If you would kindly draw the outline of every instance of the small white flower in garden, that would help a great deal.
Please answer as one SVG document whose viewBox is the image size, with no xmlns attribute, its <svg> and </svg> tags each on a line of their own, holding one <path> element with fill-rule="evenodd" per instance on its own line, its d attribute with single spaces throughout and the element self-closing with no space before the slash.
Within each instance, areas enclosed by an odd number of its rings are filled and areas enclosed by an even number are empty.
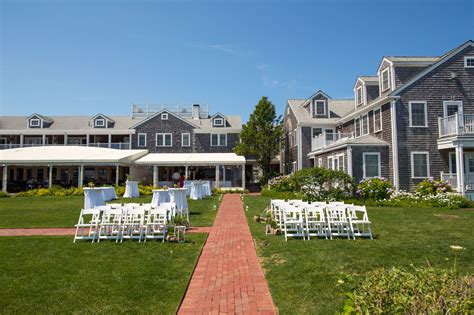
<svg viewBox="0 0 474 315">
<path fill-rule="evenodd" d="M 464 247 L 456 245 L 451 245 L 450 248 L 454 250 L 461 250 L 465 249 Z"/>
<path fill-rule="evenodd" d="M 344 283 L 344 280 L 340 279 L 338 279 L 337 283 L 342 284 Z"/>
</svg>

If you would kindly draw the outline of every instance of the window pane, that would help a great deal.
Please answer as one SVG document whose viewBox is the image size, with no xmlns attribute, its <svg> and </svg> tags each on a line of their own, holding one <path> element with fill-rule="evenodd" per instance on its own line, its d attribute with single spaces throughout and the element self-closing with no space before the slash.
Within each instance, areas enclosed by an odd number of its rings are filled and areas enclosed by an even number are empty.
<svg viewBox="0 0 474 315">
<path fill-rule="evenodd" d="M 381 111 L 382 110 L 378 109 L 374 111 L 374 130 L 377 131 L 381 130 Z"/>
<path fill-rule="evenodd" d="M 159 146 L 163 146 L 163 134 L 157 134 L 156 137 L 156 145 Z"/>
<path fill-rule="evenodd" d="M 316 114 L 319 115 L 324 115 L 325 113 L 325 102 L 323 101 L 316 101 Z"/>
<path fill-rule="evenodd" d="M 362 134 L 365 135 L 369 133 L 369 130 L 368 115 L 364 115 L 362 118 Z"/>
<path fill-rule="evenodd" d="M 425 104 L 423 103 L 413 103 L 411 104 L 412 118 L 412 126 L 424 126 L 426 125 L 425 116 Z"/>
<path fill-rule="evenodd" d="M 355 120 L 355 133 L 356 137 L 360 136 L 360 119 L 358 118 L 356 119 Z"/>
<path fill-rule="evenodd" d="M 171 134 L 165 134 L 165 146 L 170 146 L 172 145 L 171 140 Z"/>
<path fill-rule="evenodd" d="M 140 134 L 139 136 L 139 140 L 138 143 L 139 141 L 139 146 L 145 146 L 145 136 L 144 134 Z"/>
<path fill-rule="evenodd" d="M 428 172 L 427 167 L 428 169 L 427 159 L 427 155 L 425 154 L 413 154 L 413 163 L 414 177 L 428 177 Z"/>
<path fill-rule="evenodd" d="M 216 134 L 212 134 L 211 137 L 211 145 L 213 146 L 217 146 L 218 144 L 218 135 Z"/>
<path fill-rule="evenodd" d="M 366 155 L 365 156 L 365 176 L 367 177 L 371 177 L 380 176 L 379 171 L 379 155 L 372 154 L 368 154 Z"/>
<path fill-rule="evenodd" d="M 312 131 L 312 136 L 313 138 L 320 135 L 321 133 L 322 135 L 322 128 L 313 128 Z"/>
<path fill-rule="evenodd" d="M 182 137 L 182 145 L 185 146 L 189 146 L 190 138 L 189 140 L 190 136 L 189 134 L 183 134 Z"/>
<path fill-rule="evenodd" d="M 458 105 L 447 105 L 446 110 L 447 116 L 451 116 L 457 113 L 458 111 Z"/>
<path fill-rule="evenodd" d="M 220 134 L 219 137 L 220 138 L 219 142 L 220 146 L 226 146 L 226 135 L 224 134 Z"/>
</svg>

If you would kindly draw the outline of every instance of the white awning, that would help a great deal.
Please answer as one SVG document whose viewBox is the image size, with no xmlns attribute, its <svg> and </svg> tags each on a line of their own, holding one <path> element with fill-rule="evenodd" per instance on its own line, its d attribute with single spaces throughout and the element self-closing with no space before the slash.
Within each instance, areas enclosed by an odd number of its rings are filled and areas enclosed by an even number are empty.
<svg viewBox="0 0 474 315">
<path fill-rule="evenodd" d="M 175 166 L 200 166 L 223 165 L 242 165 L 246 163 L 245 156 L 240 156 L 234 153 L 151 153 L 137 160 L 134 164 L 141 165 Z"/>
<path fill-rule="evenodd" d="M 30 147 L 0 150 L 0 164 L 17 165 L 44 165 L 51 164 L 56 165 L 60 164 L 67 165 L 88 164 L 86 165 L 123 164 L 131 164 L 139 158 L 147 154 L 149 150 L 123 150 L 104 148 L 77 146 L 38 146 L 34 147 Z"/>
</svg>

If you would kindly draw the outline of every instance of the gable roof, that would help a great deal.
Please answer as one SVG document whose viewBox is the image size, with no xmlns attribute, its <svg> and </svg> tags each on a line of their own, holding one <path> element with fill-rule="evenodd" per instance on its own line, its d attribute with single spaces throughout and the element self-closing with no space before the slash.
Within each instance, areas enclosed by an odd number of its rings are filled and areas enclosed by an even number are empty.
<svg viewBox="0 0 474 315">
<path fill-rule="evenodd" d="M 370 85 L 379 84 L 379 81 L 378 76 L 358 76 L 356 80 L 353 88 L 355 89 L 356 86 L 359 81 L 366 85 Z"/>
<path fill-rule="evenodd" d="M 287 104 L 291 109 L 298 123 L 325 124 L 331 124 L 336 122 L 340 118 L 313 118 L 304 106 L 308 100 L 298 99 L 288 99 Z M 342 117 L 350 113 L 354 106 L 354 99 L 328 99 L 328 107 L 329 111 L 335 114 L 340 117 Z M 286 117 L 286 110 L 285 115 Z"/>
<path fill-rule="evenodd" d="M 101 117 L 102 117 L 110 122 L 116 122 L 113 119 L 103 114 L 99 113 L 97 114 L 92 117 L 91 116 L 91 120 L 93 120 L 100 116 Z"/>
<path fill-rule="evenodd" d="M 318 91 L 305 100 L 303 104 L 301 105 L 305 106 L 315 97 L 319 95 L 321 95 L 325 97 L 329 100 L 332 98 L 324 92 L 325 91 L 319 90 Z"/>
<path fill-rule="evenodd" d="M 44 121 L 44 122 L 51 123 L 54 121 L 52 118 L 45 116 L 35 113 L 33 113 L 33 114 L 29 116 L 26 118 L 27 120 L 35 116 L 38 117 Z"/>
<path fill-rule="evenodd" d="M 474 40 L 468 40 L 468 41 L 457 47 L 441 57 L 441 59 L 426 69 L 420 72 L 420 73 L 409 80 L 404 84 L 390 94 L 392 96 L 396 96 L 400 94 L 404 90 L 413 84 L 417 81 L 425 76 L 456 55 L 469 46 L 474 47 Z"/>
</svg>

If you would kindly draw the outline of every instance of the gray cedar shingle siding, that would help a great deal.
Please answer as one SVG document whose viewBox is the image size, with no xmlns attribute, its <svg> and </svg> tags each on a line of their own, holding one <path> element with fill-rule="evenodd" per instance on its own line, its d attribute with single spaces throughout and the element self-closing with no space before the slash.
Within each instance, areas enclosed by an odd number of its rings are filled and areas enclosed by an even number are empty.
<svg viewBox="0 0 474 315">
<path fill-rule="evenodd" d="M 312 131 L 312 127 L 301 127 L 301 139 L 302 149 L 301 147 L 302 153 L 302 168 L 307 168 L 312 166 L 307 155 L 311 152 Z"/>
<path fill-rule="evenodd" d="M 391 159 L 389 147 L 370 147 L 368 146 L 364 147 L 356 146 L 352 146 L 352 170 L 353 176 L 357 184 L 363 177 L 363 153 L 375 152 L 379 152 L 380 154 L 381 172 L 381 176 L 388 178 L 392 177 L 391 175 L 392 171 L 389 165 L 389 160 Z"/>
<path fill-rule="evenodd" d="M 379 97 L 379 89 L 378 85 L 366 85 L 367 101 L 369 103 Z"/>
<path fill-rule="evenodd" d="M 415 76 L 427 68 L 427 67 L 418 66 L 416 67 L 406 67 L 396 66 L 395 69 L 395 80 L 396 86 L 397 88 L 406 83 L 407 81 Z"/>
<path fill-rule="evenodd" d="M 398 139 L 400 184 L 400 188 L 406 190 L 413 190 L 415 186 L 420 180 L 411 179 L 411 170 L 410 151 L 429 151 L 430 175 L 439 178 L 441 171 L 448 172 L 449 166 L 446 153 L 442 153 L 437 147 L 437 141 L 439 136 L 438 123 L 438 117 L 443 117 L 443 102 L 452 100 L 463 101 L 463 108 L 464 114 L 474 114 L 474 69 L 464 69 L 464 55 L 474 55 L 474 48 L 468 47 L 450 60 L 447 61 L 436 69 L 404 90 L 401 98 L 397 103 L 397 117 Z M 427 101 L 428 128 L 409 128 L 409 101 Z M 450 80 L 452 71 L 457 74 L 457 80 Z"/>
<path fill-rule="evenodd" d="M 285 142 L 284 151 L 281 156 L 285 172 L 286 173 L 291 172 L 292 162 L 297 161 L 297 146 L 289 146 L 290 142 L 289 140 L 290 134 L 292 135 L 297 125 L 297 121 L 294 114 L 292 109 L 287 105 L 286 111 L 289 107 L 289 114 L 285 116 L 284 126 L 286 131 L 285 138 Z"/>
</svg>

